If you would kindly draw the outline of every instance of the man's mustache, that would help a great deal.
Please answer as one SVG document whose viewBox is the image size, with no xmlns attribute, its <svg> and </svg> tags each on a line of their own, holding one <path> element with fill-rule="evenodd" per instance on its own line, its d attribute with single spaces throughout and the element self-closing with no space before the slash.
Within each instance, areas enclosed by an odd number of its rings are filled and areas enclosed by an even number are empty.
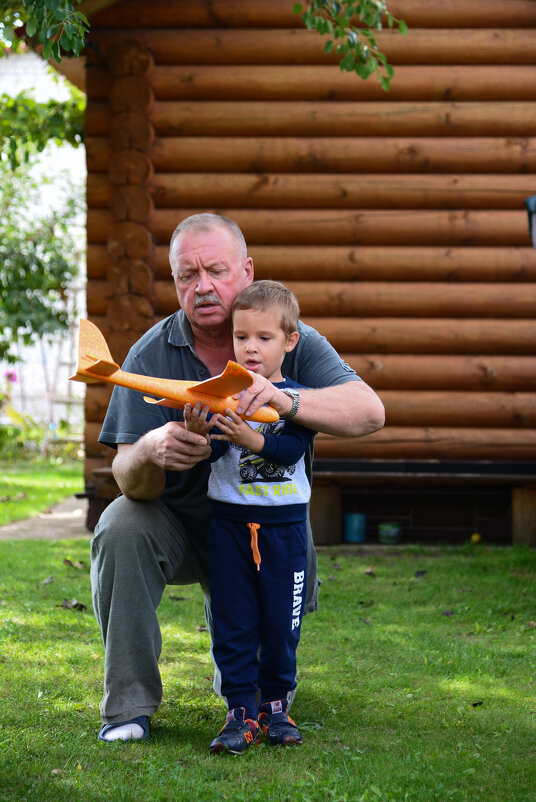
<svg viewBox="0 0 536 802">
<path fill-rule="evenodd" d="M 221 305 L 221 301 L 217 295 L 213 293 L 208 293 L 208 294 L 197 296 L 194 303 L 194 308 L 206 304 L 210 304 Z"/>
</svg>

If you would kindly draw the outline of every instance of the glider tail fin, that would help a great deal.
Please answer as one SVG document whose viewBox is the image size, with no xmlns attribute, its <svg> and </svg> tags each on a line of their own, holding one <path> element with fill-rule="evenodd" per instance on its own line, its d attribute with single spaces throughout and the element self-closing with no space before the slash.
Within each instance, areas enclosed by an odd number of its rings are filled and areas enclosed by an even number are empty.
<svg viewBox="0 0 536 802">
<path fill-rule="evenodd" d="M 87 320 L 81 318 L 79 326 L 79 339 L 78 362 L 76 373 L 70 379 L 87 383 L 92 383 L 100 381 L 99 376 L 103 378 L 110 376 L 121 368 L 114 362 L 102 333 L 94 324 Z"/>
</svg>

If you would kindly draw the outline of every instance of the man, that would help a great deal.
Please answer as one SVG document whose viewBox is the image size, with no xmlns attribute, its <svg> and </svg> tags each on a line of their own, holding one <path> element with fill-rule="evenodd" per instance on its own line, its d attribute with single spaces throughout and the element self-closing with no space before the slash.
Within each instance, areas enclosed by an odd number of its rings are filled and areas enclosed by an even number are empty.
<svg viewBox="0 0 536 802">
<path fill-rule="evenodd" d="M 106 741 L 148 738 L 150 718 L 161 702 L 162 688 L 158 666 L 161 638 L 156 612 L 166 584 L 200 584 L 207 600 L 209 596 L 207 557 L 204 540 L 209 514 L 206 496 L 209 467 L 205 461 L 211 451 L 204 437 L 187 430 L 177 409 L 145 404 L 141 393 L 115 386 L 99 441 L 117 450 L 112 472 L 123 495 L 108 506 L 98 523 L 92 543 L 92 581 L 94 606 L 105 644 L 105 689 L 101 712 L 104 724 L 98 738 Z M 237 294 L 253 281 L 253 260 L 247 256 L 246 244 L 237 223 L 216 215 L 202 214 L 187 218 L 174 231 L 170 245 L 170 262 L 181 310 L 150 329 L 131 349 L 123 368 L 134 373 L 200 381 L 223 372 L 228 360 L 234 358 L 230 310 Z M 325 339 L 314 330 L 300 323 L 300 340 L 283 364 L 283 374 L 314 390 L 284 392 L 256 373 L 251 387 L 241 397 L 237 413 L 251 415 L 263 404 L 271 403 L 282 417 L 294 417 L 300 425 L 337 436 L 361 436 L 383 427 L 384 413 L 380 399 L 340 358 Z M 310 537 L 306 613 L 317 608 L 316 554 Z M 209 604 L 205 601 L 206 622 L 211 626 Z"/>
</svg>

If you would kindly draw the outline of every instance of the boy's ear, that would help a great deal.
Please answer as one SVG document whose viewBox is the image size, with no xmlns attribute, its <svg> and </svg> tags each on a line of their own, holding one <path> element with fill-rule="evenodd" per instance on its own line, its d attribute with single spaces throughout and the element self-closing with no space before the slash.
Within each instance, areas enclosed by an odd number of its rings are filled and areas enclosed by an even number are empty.
<svg viewBox="0 0 536 802">
<path fill-rule="evenodd" d="M 287 341 L 284 349 L 287 354 L 292 351 L 296 345 L 299 339 L 299 332 L 295 331 L 287 336 Z"/>
</svg>

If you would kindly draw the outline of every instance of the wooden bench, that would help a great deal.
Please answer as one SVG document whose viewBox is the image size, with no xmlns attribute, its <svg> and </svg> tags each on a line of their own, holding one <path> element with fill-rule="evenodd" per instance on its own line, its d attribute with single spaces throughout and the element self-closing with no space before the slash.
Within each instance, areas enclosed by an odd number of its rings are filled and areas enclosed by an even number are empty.
<svg viewBox="0 0 536 802">
<path fill-rule="evenodd" d="M 382 486 L 388 492 L 390 488 L 417 488 L 442 487 L 507 488 L 511 494 L 512 521 L 511 519 L 512 544 L 536 546 L 536 463 L 506 462 L 464 462 L 424 461 L 420 462 L 400 461 L 317 460 L 314 465 L 311 519 L 317 545 L 335 545 L 343 541 L 343 494 L 354 488 L 361 488 Z M 109 465 L 93 470 L 93 481 L 87 492 L 78 496 L 88 498 L 86 528 L 93 530 L 104 508 L 117 496 L 118 490 Z"/>
<path fill-rule="evenodd" d="M 316 542 L 333 544 L 342 541 L 342 496 L 350 489 L 382 486 L 386 492 L 394 488 L 462 487 L 508 489 L 511 495 L 511 522 L 512 544 L 536 546 L 536 463 L 484 461 L 479 462 L 378 460 L 316 460 L 314 466 L 314 478 L 311 508 L 311 519 Z"/>
</svg>

